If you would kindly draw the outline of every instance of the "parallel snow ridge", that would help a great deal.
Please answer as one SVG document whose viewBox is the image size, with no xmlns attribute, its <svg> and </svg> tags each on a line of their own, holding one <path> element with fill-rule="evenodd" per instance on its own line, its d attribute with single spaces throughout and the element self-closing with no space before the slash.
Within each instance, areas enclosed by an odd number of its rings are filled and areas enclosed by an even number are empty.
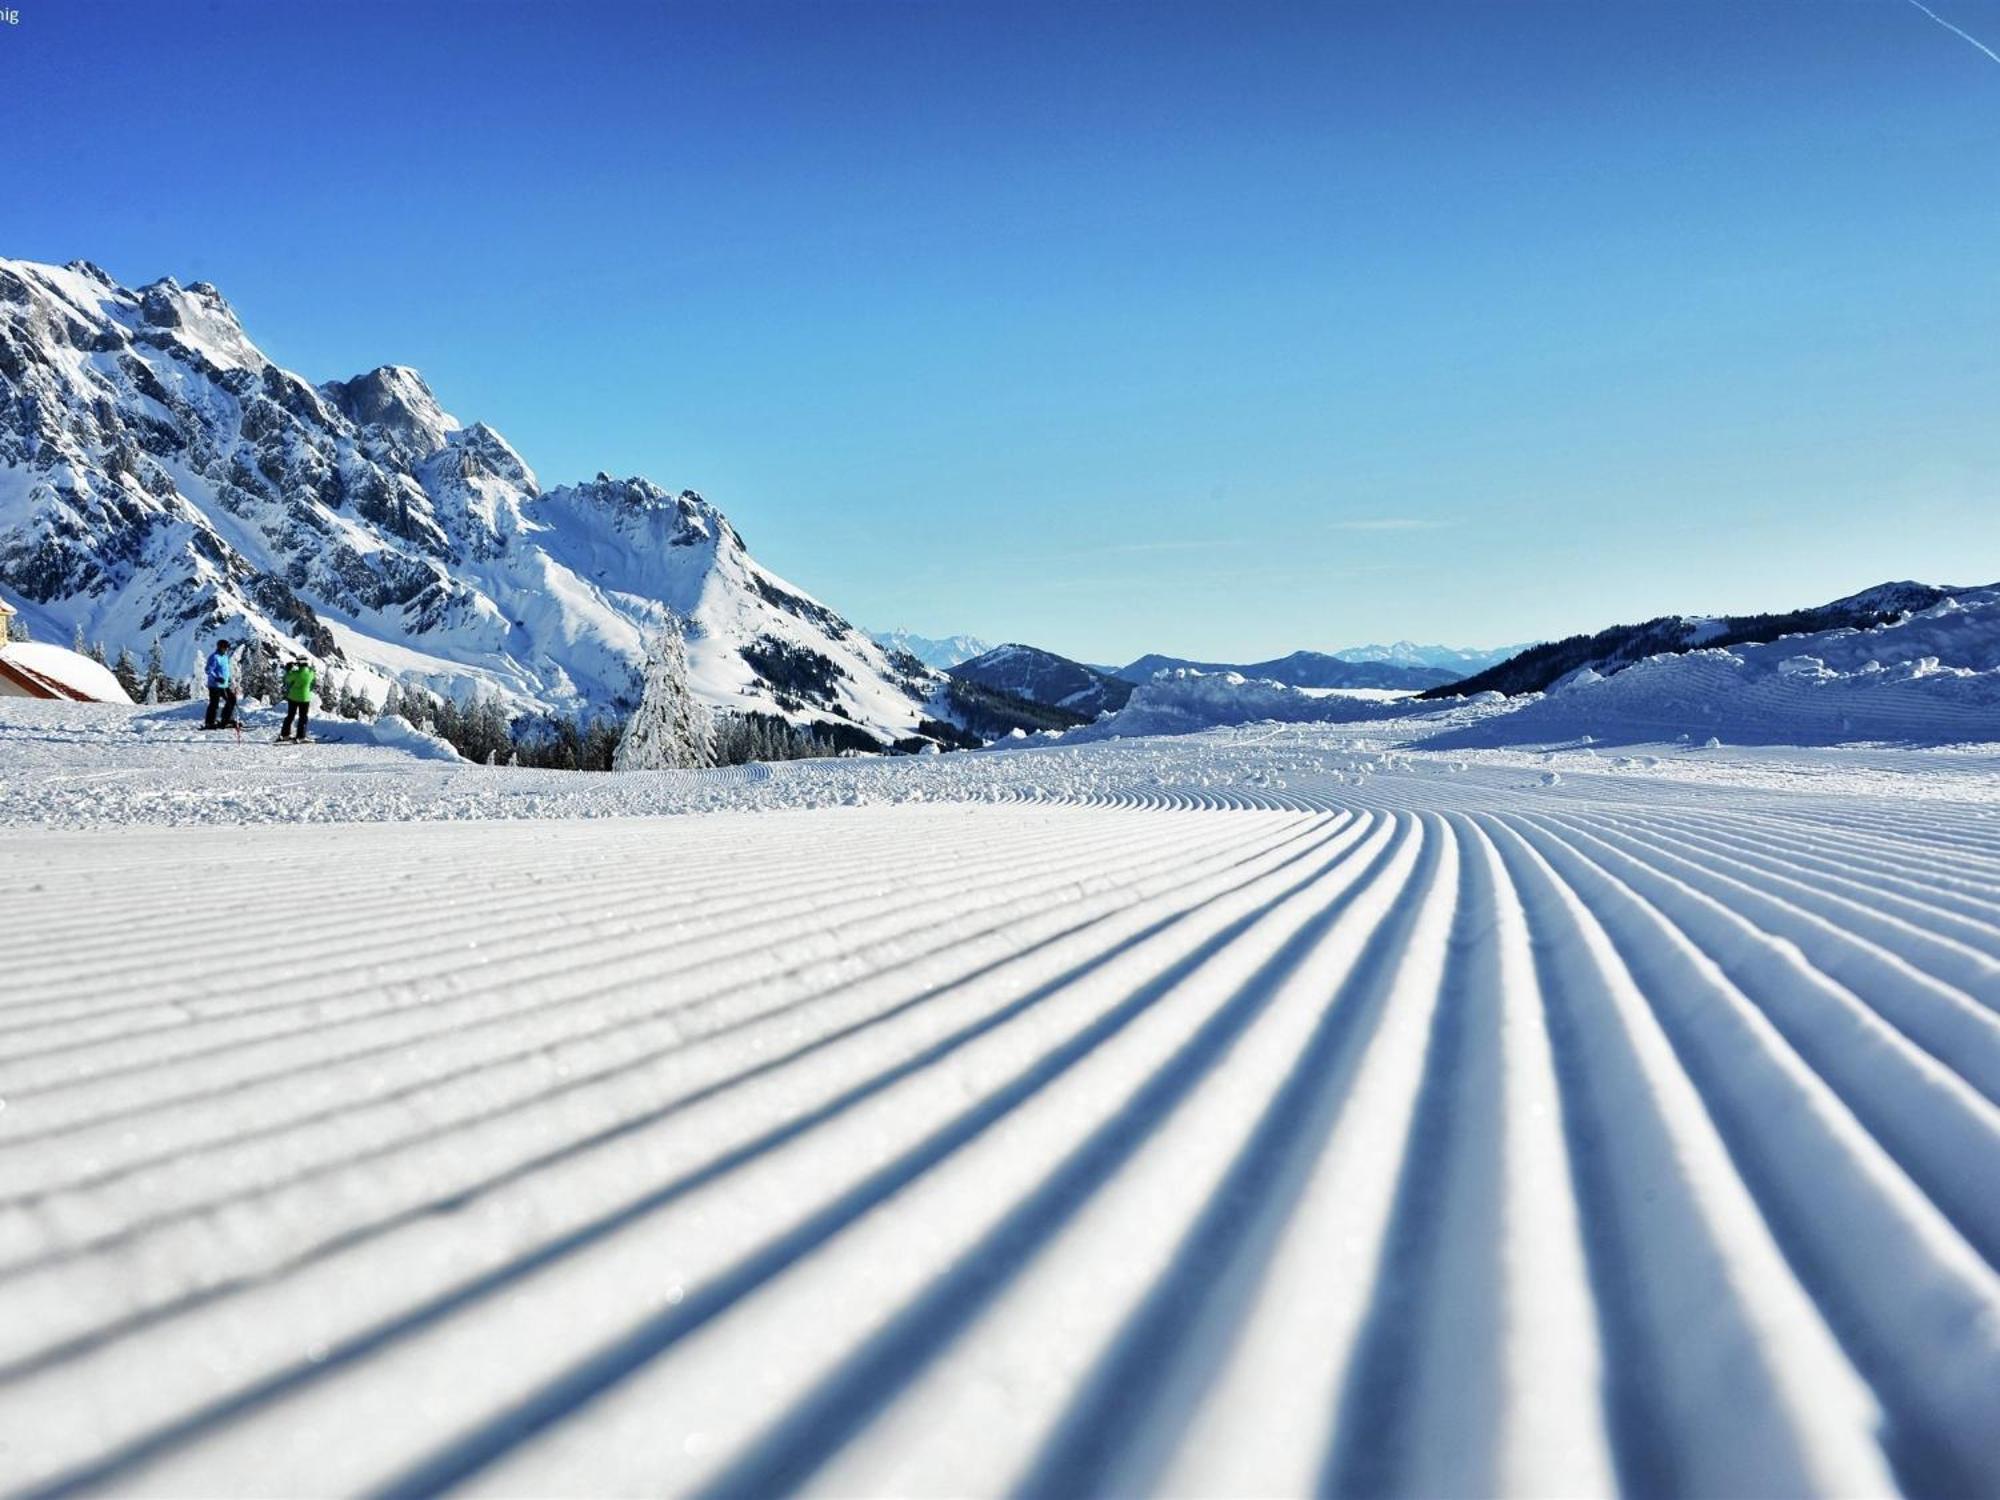
<svg viewBox="0 0 2000 1500">
<path fill-rule="evenodd" d="M 8 830 L 8 863 L 35 876 L 12 900 L 0 1060 L 0 1487 L 23 1494 L 1118 1494 L 1991 1493 L 2000 1477 L 2000 1200 L 2000 823 L 1965 808 L 1736 795 L 1700 801 L 1568 799 L 1415 811 L 1378 778 L 1318 812 L 956 805 L 623 821 L 126 831 L 114 868 L 95 833 Z"/>
</svg>

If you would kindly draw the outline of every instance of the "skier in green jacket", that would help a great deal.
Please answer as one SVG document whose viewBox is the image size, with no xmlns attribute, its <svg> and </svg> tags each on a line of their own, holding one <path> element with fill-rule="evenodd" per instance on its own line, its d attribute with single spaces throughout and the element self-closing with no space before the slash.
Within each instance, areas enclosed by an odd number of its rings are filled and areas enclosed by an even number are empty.
<svg viewBox="0 0 2000 1500">
<path fill-rule="evenodd" d="M 287 703 L 286 716 L 278 737 L 280 741 L 294 740 L 302 742 L 306 740 L 315 674 L 313 666 L 303 658 L 295 658 L 286 665 L 283 675 L 283 687 Z M 293 730 L 295 716 L 297 728 L 295 736 Z"/>
</svg>

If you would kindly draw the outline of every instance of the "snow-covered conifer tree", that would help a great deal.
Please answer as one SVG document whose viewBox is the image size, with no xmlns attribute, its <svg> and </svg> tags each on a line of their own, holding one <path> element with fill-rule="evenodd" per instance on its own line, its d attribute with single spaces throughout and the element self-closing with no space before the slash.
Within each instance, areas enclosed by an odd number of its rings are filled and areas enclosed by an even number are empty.
<svg viewBox="0 0 2000 1500">
<path fill-rule="evenodd" d="M 121 646 L 112 670 L 120 685 L 132 700 L 137 701 L 144 695 L 144 685 L 140 676 L 138 667 L 132 656 L 128 647 Z"/>
<path fill-rule="evenodd" d="M 496 756 L 512 747 L 512 728 L 507 714 L 496 695 L 483 693 L 476 702 L 469 731 L 477 750 L 482 751 L 488 764 L 497 764 Z"/>
<path fill-rule="evenodd" d="M 689 685 L 685 640 L 680 622 L 671 617 L 655 635 L 649 650 L 640 705 L 627 724 L 611 761 L 617 771 L 696 768 L 714 764 L 714 725 L 708 711 L 694 699 Z"/>
<path fill-rule="evenodd" d="M 155 703 L 162 701 L 167 692 L 167 678 L 162 650 L 157 637 L 150 644 L 144 668 L 143 681 L 145 685 L 144 702 Z"/>
</svg>

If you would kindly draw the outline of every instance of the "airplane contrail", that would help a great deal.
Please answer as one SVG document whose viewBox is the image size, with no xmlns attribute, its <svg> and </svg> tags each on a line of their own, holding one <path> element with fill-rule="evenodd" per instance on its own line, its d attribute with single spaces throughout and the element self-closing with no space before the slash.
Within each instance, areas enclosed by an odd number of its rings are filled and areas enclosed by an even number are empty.
<svg viewBox="0 0 2000 1500">
<path fill-rule="evenodd" d="M 1966 41 L 1996 63 L 2000 63 L 2000 54 L 1964 30 L 1945 19 L 1919 0 L 1907 0 L 1910 4 L 1940 25 Z"/>
</svg>

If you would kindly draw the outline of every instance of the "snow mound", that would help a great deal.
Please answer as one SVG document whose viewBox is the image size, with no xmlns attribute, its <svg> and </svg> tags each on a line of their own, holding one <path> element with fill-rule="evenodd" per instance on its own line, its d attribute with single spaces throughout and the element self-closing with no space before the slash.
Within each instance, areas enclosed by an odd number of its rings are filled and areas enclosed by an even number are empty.
<svg viewBox="0 0 2000 1500">
<path fill-rule="evenodd" d="M 401 750 L 418 759 L 457 762 L 463 759 L 446 740 L 417 728 L 400 716 L 392 714 L 381 717 L 366 725 L 335 720 L 331 734 L 319 729 L 322 738 L 370 743 L 383 748 Z"/>
</svg>

